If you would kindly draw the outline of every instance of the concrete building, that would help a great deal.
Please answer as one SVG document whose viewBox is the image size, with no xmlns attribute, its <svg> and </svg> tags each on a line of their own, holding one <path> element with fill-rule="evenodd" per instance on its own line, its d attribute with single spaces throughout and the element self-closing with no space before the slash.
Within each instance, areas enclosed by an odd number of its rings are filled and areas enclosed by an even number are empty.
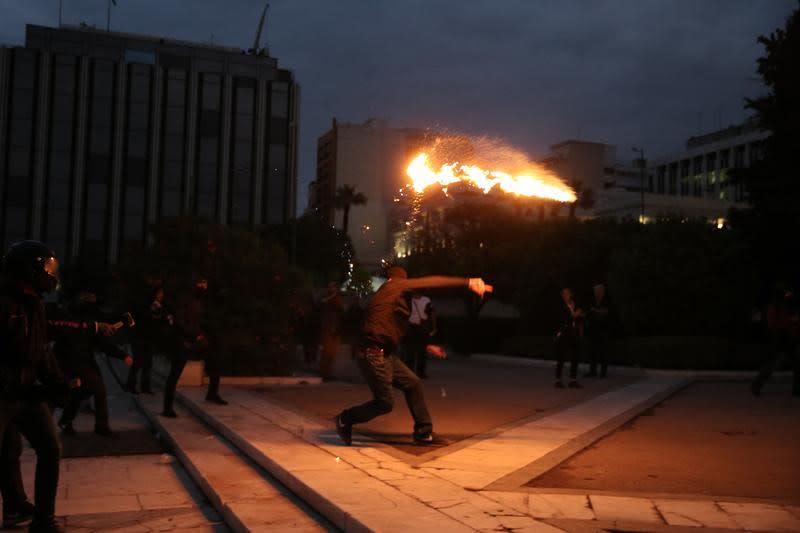
<svg viewBox="0 0 800 533">
<path fill-rule="evenodd" d="M 68 260 L 80 257 L 99 265 L 115 262 L 126 243 L 144 241 L 146 226 L 162 218 L 192 213 L 222 223 L 254 227 L 261 224 L 281 223 L 293 216 L 296 194 L 296 162 L 299 89 L 290 71 L 278 68 L 277 60 L 263 50 L 248 54 L 240 49 L 147 36 L 97 30 L 87 26 L 54 28 L 28 25 L 25 47 L 0 47 L 0 241 L 4 248 L 16 240 L 31 238 L 45 240 Z"/>
<path fill-rule="evenodd" d="M 311 184 L 309 194 L 309 209 L 337 227 L 341 227 L 341 212 L 335 209 L 334 200 L 337 187 L 350 184 L 367 197 L 367 205 L 353 207 L 350 212 L 349 231 L 358 261 L 370 267 L 379 265 L 381 261 L 392 259 L 394 252 L 393 243 L 397 220 L 393 213 L 399 190 L 407 184 L 406 168 L 413 154 L 423 146 L 426 135 L 425 130 L 415 129 L 389 128 L 384 120 L 370 119 L 362 124 L 343 123 L 334 119 L 330 130 L 318 139 L 316 180 Z"/>
</svg>

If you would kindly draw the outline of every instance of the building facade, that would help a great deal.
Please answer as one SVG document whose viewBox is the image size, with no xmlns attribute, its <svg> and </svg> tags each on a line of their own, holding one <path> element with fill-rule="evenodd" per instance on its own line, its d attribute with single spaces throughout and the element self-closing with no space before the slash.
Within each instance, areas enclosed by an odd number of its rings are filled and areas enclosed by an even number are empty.
<svg viewBox="0 0 800 533">
<path fill-rule="evenodd" d="M 79 258 L 101 265 L 115 262 L 127 244 L 144 242 L 147 226 L 166 216 L 197 215 L 219 223 L 252 227 L 285 222 L 295 214 L 299 88 L 290 71 L 278 68 L 277 60 L 264 53 L 246 53 L 240 49 L 78 27 L 54 28 L 28 25 L 25 47 L 0 47 L 0 240 L 4 248 L 18 240 L 30 238 L 46 241 L 67 261 Z"/>
<path fill-rule="evenodd" d="M 409 181 L 405 172 L 412 156 L 425 144 L 426 131 L 418 129 L 389 128 L 384 120 L 371 119 L 362 124 L 343 123 L 334 119 L 331 130 L 319 137 L 317 155 L 317 175 L 309 190 L 309 210 L 316 213 L 329 223 L 341 228 L 341 211 L 336 211 L 334 202 L 336 190 L 340 185 L 350 185 L 367 197 L 367 205 L 353 207 L 350 212 L 349 231 L 357 259 L 369 267 L 380 265 L 381 260 L 390 260 L 394 254 L 394 234 L 397 221 L 395 200 L 399 192 Z"/>
</svg>

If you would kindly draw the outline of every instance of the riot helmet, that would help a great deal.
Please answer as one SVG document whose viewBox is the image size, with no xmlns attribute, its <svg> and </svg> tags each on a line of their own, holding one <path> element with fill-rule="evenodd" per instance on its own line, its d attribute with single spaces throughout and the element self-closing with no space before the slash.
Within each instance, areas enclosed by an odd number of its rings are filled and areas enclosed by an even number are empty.
<svg viewBox="0 0 800 533">
<path fill-rule="evenodd" d="M 59 278 L 59 264 L 54 251 L 41 241 L 27 240 L 15 243 L 9 248 L 3 259 L 2 265 L 5 275 L 11 280 L 26 282 L 30 284 L 34 291 L 40 294 L 54 291 L 58 284 Z"/>
</svg>

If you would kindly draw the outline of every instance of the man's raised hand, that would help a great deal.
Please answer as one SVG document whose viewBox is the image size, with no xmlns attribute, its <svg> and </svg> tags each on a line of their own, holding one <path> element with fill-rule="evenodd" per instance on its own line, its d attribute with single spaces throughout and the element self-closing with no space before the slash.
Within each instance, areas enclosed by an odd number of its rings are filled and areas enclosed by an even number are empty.
<svg viewBox="0 0 800 533">
<path fill-rule="evenodd" d="M 493 288 L 492 285 L 487 284 L 480 278 L 470 278 L 468 287 L 470 291 L 476 293 L 479 297 L 483 297 L 484 294 L 493 292 Z"/>
<path fill-rule="evenodd" d="M 433 357 L 441 359 L 447 359 L 447 353 L 441 346 L 433 344 L 428 344 L 426 347 L 426 352 Z"/>
</svg>

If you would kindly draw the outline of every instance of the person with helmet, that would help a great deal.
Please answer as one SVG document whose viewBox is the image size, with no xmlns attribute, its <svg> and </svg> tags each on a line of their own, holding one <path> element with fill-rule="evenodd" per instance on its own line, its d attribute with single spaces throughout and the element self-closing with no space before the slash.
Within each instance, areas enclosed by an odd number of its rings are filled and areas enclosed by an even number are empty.
<svg viewBox="0 0 800 533">
<path fill-rule="evenodd" d="M 22 241 L 12 245 L 2 259 L 3 280 L 0 286 L 0 440 L 0 492 L 3 498 L 3 526 L 18 525 L 32 518 L 30 531 L 34 533 L 56 533 L 64 531 L 55 519 L 55 501 L 59 476 L 60 446 L 49 402 L 62 402 L 71 389 L 80 386 L 79 381 L 68 382 L 60 372 L 53 355 L 47 350 L 48 331 L 78 330 L 88 335 L 110 334 L 114 327 L 105 323 L 70 321 L 48 324 L 41 295 L 54 291 L 58 283 L 58 260 L 51 249 L 39 241 Z M 20 467 L 21 444 L 19 433 L 29 441 L 37 456 L 35 479 L 35 506 L 31 507 L 23 490 Z"/>
<path fill-rule="evenodd" d="M 397 265 L 387 270 L 388 279 L 373 296 L 369 303 L 361 333 L 359 352 L 356 359 L 360 370 L 373 395 L 373 399 L 363 404 L 346 409 L 335 417 L 336 432 L 345 444 L 350 445 L 352 441 L 352 426 L 390 412 L 393 408 L 392 386 L 403 391 L 414 421 L 413 439 L 416 444 L 425 445 L 434 443 L 432 421 L 425 402 L 421 380 L 395 355 L 399 345 L 406 334 L 410 314 L 408 298 L 414 290 L 445 288 L 466 288 L 482 297 L 487 292 L 492 292 L 492 287 L 479 278 L 469 278 L 434 276 L 409 279 L 405 270 Z M 430 355 L 441 358 L 447 357 L 444 351 L 439 346 L 429 345 L 426 350 Z"/>
</svg>

